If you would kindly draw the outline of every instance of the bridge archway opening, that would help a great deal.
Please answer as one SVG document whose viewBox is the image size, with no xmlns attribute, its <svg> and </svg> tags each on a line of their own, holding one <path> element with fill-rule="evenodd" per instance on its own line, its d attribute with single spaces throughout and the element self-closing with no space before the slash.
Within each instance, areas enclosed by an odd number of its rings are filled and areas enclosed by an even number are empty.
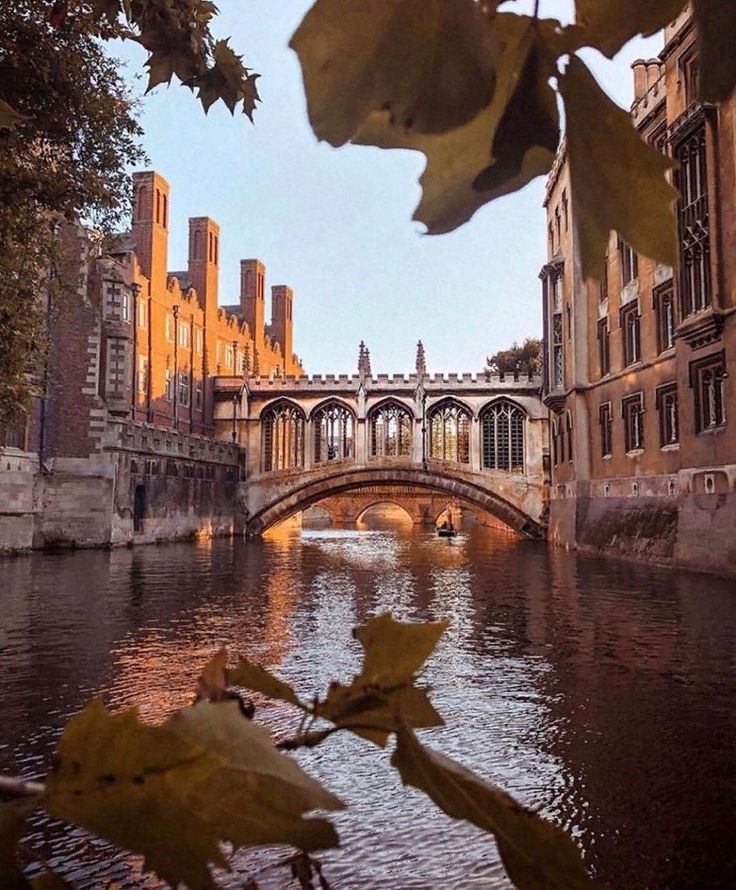
<svg viewBox="0 0 736 890">
<path fill-rule="evenodd" d="M 302 513 L 302 524 L 304 528 L 325 528 L 334 525 L 334 518 L 331 513 L 318 503 L 305 509 Z"/>
<path fill-rule="evenodd" d="M 409 529 L 413 527 L 414 523 L 413 517 L 405 507 L 395 502 L 388 500 L 383 500 L 367 506 L 358 516 L 355 523 L 357 528 L 369 530 L 378 529 L 395 528 Z"/>
</svg>

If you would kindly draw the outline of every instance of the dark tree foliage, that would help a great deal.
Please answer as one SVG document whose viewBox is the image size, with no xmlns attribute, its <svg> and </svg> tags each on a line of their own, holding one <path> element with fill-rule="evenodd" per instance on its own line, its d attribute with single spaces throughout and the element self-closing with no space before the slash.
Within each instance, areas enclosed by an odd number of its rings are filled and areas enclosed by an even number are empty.
<svg viewBox="0 0 736 890">
<path fill-rule="evenodd" d="M 0 4 L 0 424 L 12 423 L 26 408 L 34 373 L 38 373 L 42 364 L 45 308 L 50 295 L 74 289 L 60 272 L 58 226 L 64 220 L 84 220 L 103 231 L 113 229 L 130 211 L 129 167 L 143 159 L 134 103 L 119 72 L 119 63 L 106 54 L 90 16 L 81 13 L 56 25 L 49 22 L 47 0 L 18 0 Z M 13 126 L 2 126 L 2 112 L 12 108 Z"/>
<path fill-rule="evenodd" d="M 541 366 L 542 342 L 539 338 L 527 337 L 521 345 L 515 342 L 509 349 L 499 351 L 487 358 L 485 372 L 493 374 L 510 374 L 514 373 L 521 374 L 538 374 Z"/>
</svg>

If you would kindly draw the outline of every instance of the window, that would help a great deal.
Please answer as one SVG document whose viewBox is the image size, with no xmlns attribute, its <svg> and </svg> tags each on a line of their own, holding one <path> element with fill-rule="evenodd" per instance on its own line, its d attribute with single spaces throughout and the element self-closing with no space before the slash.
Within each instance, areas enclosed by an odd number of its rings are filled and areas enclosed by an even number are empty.
<svg viewBox="0 0 736 890">
<path fill-rule="evenodd" d="M 174 388 L 175 384 L 173 374 L 170 369 L 165 369 L 164 380 L 164 397 L 168 402 L 173 402 L 174 396 Z"/>
<path fill-rule="evenodd" d="M 129 381 L 127 347 L 126 341 L 111 337 L 107 342 L 106 360 L 107 383 L 106 389 L 109 396 L 121 398 L 125 396 L 126 385 Z"/>
<path fill-rule="evenodd" d="M 201 410 L 203 406 L 203 381 L 200 379 L 195 379 L 194 386 L 194 408 Z"/>
<path fill-rule="evenodd" d="M 560 275 L 553 280 L 553 308 L 551 330 L 552 328 L 552 372 L 551 377 L 554 390 L 564 388 L 564 357 L 563 334 L 562 295 L 562 281 Z"/>
<path fill-rule="evenodd" d="M 431 459 L 469 464 L 470 460 L 470 438 L 471 416 L 468 410 L 452 401 L 445 401 L 431 409 L 428 415 L 429 441 L 429 455 Z"/>
<path fill-rule="evenodd" d="M 603 267 L 599 284 L 599 302 L 605 302 L 608 298 L 608 268 L 609 256 L 607 251 L 604 258 Z"/>
<path fill-rule="evenodd" d="M 606 457 L 612 455 L 612 410 L 610 401 L 599 405 L 599 417 L 601 450 L 601 456 Z"/>
<path fill-rule="evenodd" d="M 567 194 L 567 190 L 563 190 L 562 199 L 563 212 L 564 224 L 565 231 L 567 232 L 569 227 L 569 203 Z"/>
<path fill-rule="evenodd" d="M 552 444 L 552 457 L 554 466 L 558 466 L 558 456 L 559 444 L 558 440 L 559 432 L 559 428 L 558 421 L 553 419 L 551 426 L 552 436 L 551 434 Z"/>
<path fill-rule="evenodd" d="M 148 359 L 144 356 L 139 356 L 138 361 L 137 388 L 137 392 L 144 398 L 147 393 L 148 387 Z"/>
<path fill-rule="evenodd" d="M 482 446 L 483 468 L 522 474 L 525 470 L 524 462 L 525 458 L 524 438 L 525 434 L 525 415 L 521 408 L 507 401 L 500 401 L 486 408 L 481 416 Z"/>
<path fill-rule="evenodd" d="M 660 448 L 675 444 L 679 441 L 679 424 L 678 411 L 677 384 L 673 382 L 659 387 L 656 394 L 657 408 L 659 416 Z"/>
<path fill-rule="evenodd" d="M 676 179 L 680 192 L 678 207 L 678 222 L 680 246 L 680 278 L 681 312 L 683 318 L 702 310 L 710 301 L 710 254 L 705 129 L 702 125 L 679 146 L 674 153 L 678 164 Z"/>
<path fill-rule="evenodd" d="M 177 396 L 178 404 L 185 406 L 189 406 L 190 402 L 190 393 L 191 385 L 189 372 L 184 371 L 178 371 L 178 392 Z"/>
<path fill-rule="evenodd" d="M 174 318 L 172 314 L 168 313 L 167 312 L 165 320 L 165 332 L 166 340 L 170 342 L 174 342 Z"/>
<path fill-rule="evenodd" d="M 610 343 L 609 322 L 608 317 L 598 320 L 597 329 L 599 360 L 600 376 L 604 378 L 610 371 Z"/>
<path fill-rule="evenodd" d="M 117 281 L 109 281 L 105 283 L 105 317 L 115 321 L 129 322 L 131 309 L 131 297 L 129 289 L 122 283 Z"/>
<path fill-rule="evenodd" d="M 331 403 L 316 411 L 313 418 L 314 438 L 314 456 L 315 462 L 322 462 L 332 460 L 350 459 L 354 457 L 354 418 L 352 412 L 347 408 L 339 403 Z"/>
<path fill-rule="evenodd" d="M 696 425 L 698 433 L 724 426 L 726 422 L 726 411 L 725 382 L 727 375 L 725 364 L 725 353 L 721 353 L 693 362 L 690 366 L 690 384 L 695 390 Z"/>
<path fill-rule="evenodd" d="M 234 365 L 234 355 L 232 346 L 226 346 L 224 350 L 224 364 L 226 368 L 232 369 Z"/>
<path fill-rule="evenodd" d="M 619 240 L 619 248 L 621 265 L 622 287 L 635 280 L 638 276 L 638 258 L 636 253 L 625 241 Z"/>
<path fill-rule="evenodd" d="M 371 449 L 371 456 L 378 457 L 394 457 L 409 456 L 411 452 L 412 428 L 412 417 L 407 408 L 397 402 L 388 402 L 379 406 L 372 411 L 369 418 Z"/>
<path fill-rule="evenodd" d="M 685 91 L 685 100 L 688 105 L 698 101 L 700 93 L 700 66 L 698 57 L 693 54 L 681 61 L 681 68 L 683 76 Z"/>
<path fill-rule="evenodd" d="M 568 462 L 573 462 L 573 427 L 572 412 L 568 409 L 565 413 L 565 434 L 567 449 L 567 458 Z"/>
<path fill-rule="evenodd" d="M 137 300 L 138 320 L 138 326 L 143 329 L 147 328 L 148 318 L 148 307 L 146 299 Z"/>
<path fill-rule="evenodd" d="M 297 406 L 285 401 L 281 401 L 266 409 L 262 414 L 263 456 L 263 471 L 278 471 L 302 467 L 304 463 L 305 418 L 302 412 Z"/>
<path fill-rule="evenodd" d="M 179 323 L 178 328 L 178 340 L 179 346 L 188 349 L 190 344 L 190 328 L 188 322 L 184 321 Z"/>
<path fill-rule="evenodd" d="M 654 306 L 657 324 L 657 344 L 659 353 L 671 348 L 674 344 L 674 334 L 676 325 L 674 299 L 672 285 L 668 284 L 664 288 L 654 291 Z"/>
<path fill-rule="evenodd" d="M 203 355 L 203 330 L 200 328 L 195 328 L 195 350 L 198 355 Z"/>
<path fill-rule="evenodd" d="M 548 248 L 550 256 L 554 253 L 554 241 L 553 226 L 551 221 L 548 226 Z"/>
<path fill-rule="evenodd" d="M 621 308 L 620 313 L 623 347 L 624 366 L 628 366 L 640 360 L 641 356 L 640 325 L 640 319 L 638 301 L 634 300 Z"/>
<path fill-rule="evenodd" d="M 644 446 L 644 427 L 643 418 L 644 410 L 642 392 L 622 399 L 622 414 L 624 422 L 625 440 L 625 447 L 627 452 L 642 450 Z"/>
</svg>

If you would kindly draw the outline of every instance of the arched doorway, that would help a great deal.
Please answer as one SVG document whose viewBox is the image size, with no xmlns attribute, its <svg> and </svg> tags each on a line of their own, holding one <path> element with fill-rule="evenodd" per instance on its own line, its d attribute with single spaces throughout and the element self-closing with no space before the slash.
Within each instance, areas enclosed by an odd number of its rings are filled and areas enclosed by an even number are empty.
<svg viewBox="0 0 736 890">
<path fill-rule="evenodd" d="M 141 484 L 135 486 L 133 502 L 133 526 L 134 532 L 139 532 L 143 531 L 144 519 L 145 515 L 147 498 L 145 486 Z"/>
</svg>

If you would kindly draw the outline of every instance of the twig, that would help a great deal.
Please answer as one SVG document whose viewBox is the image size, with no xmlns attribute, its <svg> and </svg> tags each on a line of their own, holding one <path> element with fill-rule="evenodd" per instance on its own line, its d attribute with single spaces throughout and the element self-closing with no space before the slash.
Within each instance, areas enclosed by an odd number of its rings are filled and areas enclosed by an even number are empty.
<svg viewBox="0 0 736 890">
<path fill-rule="evenodd" d="M 11 776 L 4 776 L 0 775 L 0 796 L 11 798 L 21 798 L 39 796 L 43 795 L 46 791 L 46 787 L 44 783 Z"/>
</svg>

